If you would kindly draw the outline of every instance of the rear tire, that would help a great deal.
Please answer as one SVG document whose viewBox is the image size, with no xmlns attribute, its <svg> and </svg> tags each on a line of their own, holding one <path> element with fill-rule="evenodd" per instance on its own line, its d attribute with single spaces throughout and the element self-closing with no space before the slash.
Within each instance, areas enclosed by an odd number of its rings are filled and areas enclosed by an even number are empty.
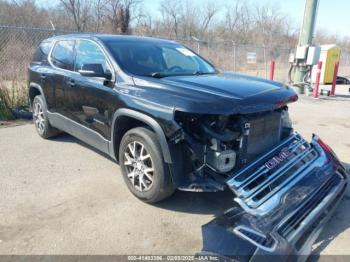
<svg viewBox="0 0 350 262">
<path fill-rule="evenodd" d="M 32 109 L 33 113 L 33 121 L 37 132 L 42 138 L 47 139 L 56 136 L 62 132 L 51 126 L 48 119 L 47 114 L 47 107 L 42 96 L 38 95 L 34 97 Z"/>
<path fill-rule="evenodd" d="M 161 148 L 157 138 L 156 134 L 148 129 L 142 127 L 138 127 L 128 131 L 123 137 L 120 145 L 119 156 L 119 160 L 124 180 L 131 192 L 137 197 L 143 201 L 149 203 L 156 203 L 169 197 L 174 193 L 175 189 L 170 174 L 168 165 L 164 162 Z"/>
</svg>

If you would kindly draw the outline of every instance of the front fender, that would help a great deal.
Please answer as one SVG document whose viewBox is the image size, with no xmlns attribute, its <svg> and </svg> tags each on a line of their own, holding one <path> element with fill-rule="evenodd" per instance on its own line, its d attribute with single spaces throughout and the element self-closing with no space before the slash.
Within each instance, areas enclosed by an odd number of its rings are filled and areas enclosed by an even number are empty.
<svg viewBox="0 0 350 262">
<path fill-rule="evenodd" d="M 163 130 L 156 120 L 149 116 L 140 112 L 133 110 L 125 108 L 121 108 L 123 109 L 118 109 L 114 114 L 112 122 L 112 131 L 111 136 L 112 140 L 110 146 L 110 153 L 115 157 L 118 153 L 117 151 L 116 153 L 116 148 L 114 145 L 115 141 L 114 140 L 115 138 L 113 134 L 114 134 L 116 126 L 116 123 L 119 117 L 125 116 L 136 119 L 146 124 L 151 127 L 156 134 L 159 140 L 159 141 L 162 151 L 165 163 L 171 164 L 172 162 L 171 156 L 169 148 L 166 137 L 163 131 Z"/>
</svg>

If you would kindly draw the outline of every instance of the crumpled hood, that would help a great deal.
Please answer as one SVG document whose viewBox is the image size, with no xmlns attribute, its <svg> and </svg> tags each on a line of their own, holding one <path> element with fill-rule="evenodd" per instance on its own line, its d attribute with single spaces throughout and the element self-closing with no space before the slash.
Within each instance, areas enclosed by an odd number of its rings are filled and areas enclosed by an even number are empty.
<svg viewBox="0 0 350 262">
<path fill-rule="evenodd" d="M 293 89 L 288 86 L 278 82 L 266 80 L 261 78 L 229 73 L 221 73 L 223 74 L 207 75 L 179 76 L 166 77 L 161 79 L 143 78 L 133 78 L 136 86 L 145 88 L 143 94 L 146 97 L 150 95 L 148 99 L 156 99 L 167 105 L 173 105 L 175 109 L 183 111 L 202 113 L 225 113 L 229 114 L 238 113 L 248 113 L 266 111 L 275 109 L 283 105 L 297 100 L 297 96 Z"/>
</svg>

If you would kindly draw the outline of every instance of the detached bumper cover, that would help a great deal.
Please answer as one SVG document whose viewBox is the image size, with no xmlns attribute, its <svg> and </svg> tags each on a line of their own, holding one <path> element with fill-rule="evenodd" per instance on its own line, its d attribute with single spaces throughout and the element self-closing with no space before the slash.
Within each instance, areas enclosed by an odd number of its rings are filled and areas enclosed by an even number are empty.
<svg viewBox="0 0 350 262">
<path fill-rule="evenodd" d="M 320 233 L 323 227 L 344 195 L 347 184 L 347 173 L 331 149 L 315 135 L 310 143 L 306 142 L 300 135 L 295 134 L 239 172 L 234 174 L 228 178 L 227 185 L 235 193 L 235 206 L 217 218 L 202 227 L 203 247 L 201 254 L 215 254 L 225 257 L 234 258 L 239 261 L 269 260 L 269 255 L 282 255 L 274 258 L 287 261 L 286 254 L 291 261 L 306 259 L 311 250 L 312 245 Z"/>
</svg>

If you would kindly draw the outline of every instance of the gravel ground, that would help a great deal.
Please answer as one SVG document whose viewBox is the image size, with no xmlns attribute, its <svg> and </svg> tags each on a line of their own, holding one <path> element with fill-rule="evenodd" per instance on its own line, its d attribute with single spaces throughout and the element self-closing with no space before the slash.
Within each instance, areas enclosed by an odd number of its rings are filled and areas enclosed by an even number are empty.
<svg viewBox="0 0 350 262">
<path fill-rule="evenodd" d="M 233 194 L 229 192 L 217 193 L 198 193 L 178 192 L 166 202 L 156 205 L 148 205 L 138 200 L 129 193 L 122 179 L 119 167 L 110 159 L 68 135 L 63 135 L 51 140 L 43 140 L 36 133 L 31 123 L 18 126 L 6 126 L 0 129 L 0 254 L 192 254 L 201 249 L 201 226 L 231 206 Z M 323 98 L 316 100 L 306 97 L 289 107 L 296 130 L 309 139 L 314 131 L 330 144 L 345 164 L 350 163 L 350 99 L 344 90 L 344 95 L 340 95 L 336 98 Z M 350 190 L 315 245 L 314 254 L 350 254 Z"/>
</svg>

